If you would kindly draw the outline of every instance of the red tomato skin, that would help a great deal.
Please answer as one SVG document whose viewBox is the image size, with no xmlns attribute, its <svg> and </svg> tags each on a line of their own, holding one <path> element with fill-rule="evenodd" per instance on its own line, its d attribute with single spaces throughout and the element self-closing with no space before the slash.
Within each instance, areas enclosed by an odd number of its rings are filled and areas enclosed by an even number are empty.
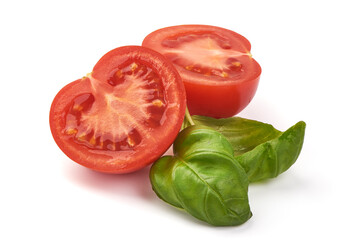
<svg viewBox="0 0 359 240">
<path fill-rule="evenodd" d="M 250 81 L 242 82 L 238 82 L 238 84 L 232 85 L 203 85 L 184 80 L 185 90 L 186 88 L 187 101 L 192 103 L 188 105 L 189 112 L 193 115 L 202 115 L 217 118 L 225 118 L 234 116 L 240 112 L 250 103 L 256 92 L 260 77 L 260 75 Z"/>
<path fill-rule="evenodd" d="M 258 87 L 260 77 L 262 70 L 259 64 L 251 56 L 244 60 L 246 67 L 246 73 L 241 77 L 228 80 L 218 79 L 218 81 L 207 81 L 206 77 L 194 74 L 175 64 L 175 66 L 180 74 L 185 85 L 187 100 L 187 106 L 191 115 L 202 115 L 217 118 L 225 118 L 234 116 L 240 112 L 250 103 L 254 96 Z M 236 48 L 241 49 L 242 51 L 250 53 L 251 45 L 249 41 L 241 35 L 233 31 L 218 27 L 206 25 L 178 25 L 159 29 L 147 35 L 143 41 L 142 45 L 153 49 L 161 53 L 166 52 L 161 44 L 162 39 L 171 38 L 177 35 L 184 35 L 187 33 L 213 33 L 220 36 L 227 36 L 232 42 L 237 44 Z"/>
<path fill-rule="evenodd" d="M 66 113 L 71 106 L 72 99 L 80 94 L 92 92 L 91 81 L 87 77 L 71 82 L 60 90 L 55 97 L 51 105 L 49 116 L 49 122 L 52 135 L 57 145 L 70 159 L 79 164 L 92 170 L 105 173 L 116 174 L 122 174 L 134 172 L 147 166 L 155 161 L 166 152 L 172 144 L 180 130 L 185 115 L 186 101 L 185 89 L 180 77 L 174 66 L 161 55 L 153 50 L 137 46 L 125 46 L 113 50 L 108 53 L 118 55 L 130 53 L 143 53 L 145 59 L 141 60 L 145 62 L 151 56 L 150 62 L 162 64 L 159 75 L 163 77 L 170 74 L 171 78 L 163 79 L 169 105 L 173 106 L 165 111 L 163 123 L 158 129 L 149 129 L 151 138 L 145 139 L 138 145 L 134 147 L 134 151 L 113 151 L 90 149 L 87 146 L 81 145 L 72 140 L 63 132 L 66 125 Z M 100 78 L 107 72 L 103 70 L 108 64 L 108 60 L 114 67 L 115 65 L 112 58 L 108 59 L 106 55 L 96 64 L 94 71 L 101 67 L 102 74 L 96 72 L 92 74 Z"/>
</svg>

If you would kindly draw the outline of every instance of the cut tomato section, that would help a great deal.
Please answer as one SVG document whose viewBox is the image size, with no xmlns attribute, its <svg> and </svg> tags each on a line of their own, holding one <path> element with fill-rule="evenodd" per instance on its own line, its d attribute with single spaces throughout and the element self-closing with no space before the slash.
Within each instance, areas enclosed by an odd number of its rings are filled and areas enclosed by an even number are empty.
<svg viewBox="0 0 359 240">
<path fill-rule="evenodd" d="M 253 59 L 250 52 L 251 46 L 248 40 L 242 36 L 232 31 L 218 27 L 203 25 L 181 25 L 160 29 L 149 34 L 144 40 L 142 45 L 153 49 L 162 54 L 173 63 L 183 79 L 186 90 L 188 107 L 191 114 L 205 115 L 218 118 L 223 117 L 229 117 L 235 115 L 247 106 L 255 94 L 258 84 L 261 72 L 261 68 L 257 62 Z"/>
<path fill-rule="evenodd" d="M 53 136 L 60 149 L 69 157 L 76 162 L 94 170 L 111 173 L 125 173 L 137 170 L 151 163 L 160 157 L 171 145 L 180 129 L 184 117 L 186 102 L 184 86 L 178 73 L 171 63 L 158 53 L 145 47 L 133 46 L 128 46 L 115 49 L 103 56 L 95 66 L 92 73 L 83 78 L 73 82 L 64 87 L 57 95 L 52 104 L 50 112 L 50 125 Z"/>
</svg>

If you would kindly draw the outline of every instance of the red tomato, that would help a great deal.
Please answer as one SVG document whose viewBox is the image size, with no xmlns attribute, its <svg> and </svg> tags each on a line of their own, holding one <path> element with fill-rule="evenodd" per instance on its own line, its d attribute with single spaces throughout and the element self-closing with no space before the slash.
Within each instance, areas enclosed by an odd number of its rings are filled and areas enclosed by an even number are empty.
<svg viewBox="0 0 359 240">
<path fill-rule="evenodd" d="M 92 73 L 65 86 L 56 96 L 53 101 L 50 112 L 50 125 L 53 137 L 60 148 L 69 158 L 82 165 L 95 170 L 110 173 L 128 173 L 139 169 L 155 161 L 169 148 L 179 131 L 184 118 L 186 103 L 184 86 L 178 73 L 171 63 L 158 53 L 150 49 L 138 46 L 128 46 L 115 49 L 104 55 L 94 67 Z"/>
<path fill-rule="evenodd" d="M 261 67 L 252 57 L 250 51 L 251 47 L 249 41 L 242 36 L 232 31 L 218 27 L 202 25 L 181 25 L 160 29 L 149 34 L 144 40 L 142 45 L 153 49 L 161 53 L 173 63 L 183 79 L 187 95 L 187 104 L 191 114 L 195 114 L 209 116 L 219 118 L 232 116 L 238 113 L 247 106 L 255 94 L 258 84 L 261 72 Z"/>
</svg>

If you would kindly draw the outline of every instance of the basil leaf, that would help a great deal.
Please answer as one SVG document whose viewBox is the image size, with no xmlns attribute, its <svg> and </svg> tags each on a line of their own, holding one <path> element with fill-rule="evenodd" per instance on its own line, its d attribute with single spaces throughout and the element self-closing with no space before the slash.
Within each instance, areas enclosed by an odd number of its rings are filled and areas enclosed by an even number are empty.
<svg viewBox="0 0 359 240">
<path fill-rule="evenodd" d="M 275 129 L 272 125 L 252 120 L 236 117 L 218 119 L 207 117 L 194 115 L 192 118 L 195 124 L 211 127 L 224 135 L 233 147 L 235 157 L 247 172 L 250 182 L 253 182 L 275 177 L 287 170 L 295 162 L 298 157 L 302 147 L 304 139 L 305 127 L 306 125 L 302 120 L 284 132 Z M 189 122 L 184 122 L 184 127 Z"/>
<path fill-rule="evenodd" d="M 163 156 L 152 165 L 150 172 L 150 177 L 152 188 L 160 199 L 178 208 L 182 208 L 181 204 L 176 195 L 174 191 L 172 175 L 174 169 L 176 169 L 178 163 L 173 156 Z"/>
<path fill-rule="evenodd" d="M 275 129 L 272 125 L 263 123 L 258 121 L 251 120 L 238 117 L 225 118 L 217 119 L 209 117 L 195 115 L 191 117 L 196 125 L 201 125 L 210 127 L 214 129 L 224 135 L 231 144 L 234 150 L 234 155 L 237 156 L 251 150 L 260 144 L 277 137 L 282 133 Z M 189 124 L 186 120 L 184 124 L 185 127 Z"/>
<path fill-rule="evenodd" d="M 236 160 L 243 166 L 247 173 L 250 182 L 253 182 L 275 177 L 284 172 L 291 166 L 294 164 L 298 157 L 302 148 L 304 137 L 306 124 L 302 121 L 301 121 L 282 133 L 278 137 L 259 145 L 252 150 L 236 157 Z"/>
<path fill-rule="evenodd" d="M 193 126 L 187 128 L 181 132 L 174 143 L 174 156 L 165 156 L 161 158 L 152 165 L 150 172 L 150 178 L 153 190 L 163 200 L 170 204 L 183 209 L 195 217 L 201 220 L 217 226 L 239 225 L 247 221 L 252 215 L 248 201 L 248 178 L 245 171 L 238 162 L 234 159 L 233 152 L 230 144 L 225 137 L 216 131 L 200 126 Z"/>
</svg>

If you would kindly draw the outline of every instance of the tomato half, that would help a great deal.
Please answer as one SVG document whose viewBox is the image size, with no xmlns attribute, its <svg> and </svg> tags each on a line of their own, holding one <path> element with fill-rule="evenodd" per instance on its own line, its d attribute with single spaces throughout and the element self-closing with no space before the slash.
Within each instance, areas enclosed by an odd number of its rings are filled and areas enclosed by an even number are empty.
<svg viewBox="0 0 359 240">
<path fill-rule="evenodd" d="M 187 95 L 187 104 L 191 114 L 195 114 L 209 116 L 219 118 L 232 116 L 238 113 L 247 106 L 255 94 L 258 84 L 261 72 L 261 67 L 252 57 L 250 52 L 251 46 L 248 40 L 242 36 L 232 31 L 218 27 L 203 25 L 181 25 L 160 29 L 149 34 L 144 40 L 142 44 L 143 46 L 154 49 L 162 54 L 173 63 L 183 79 Z"/>
<path fill-rule="evenodd" d="M 128 173 L 139 169 L 155 161 L 169 148 L 179 131 L 184 118 L 186 103 L 184 86 L 178 73 L 172 64 L 160 54 L 150 49 L 138 46 L 127 46 L 115 49 L 104 55 L 94 67 L 92 73 L 83 78 L 69 84 L 59 91 L 53 101 L 50 112 L 50 125 L 53 137 L 60 148 L 69 158 L 84 166 L 98 171 L 110 173 Z"/>
</svg>

